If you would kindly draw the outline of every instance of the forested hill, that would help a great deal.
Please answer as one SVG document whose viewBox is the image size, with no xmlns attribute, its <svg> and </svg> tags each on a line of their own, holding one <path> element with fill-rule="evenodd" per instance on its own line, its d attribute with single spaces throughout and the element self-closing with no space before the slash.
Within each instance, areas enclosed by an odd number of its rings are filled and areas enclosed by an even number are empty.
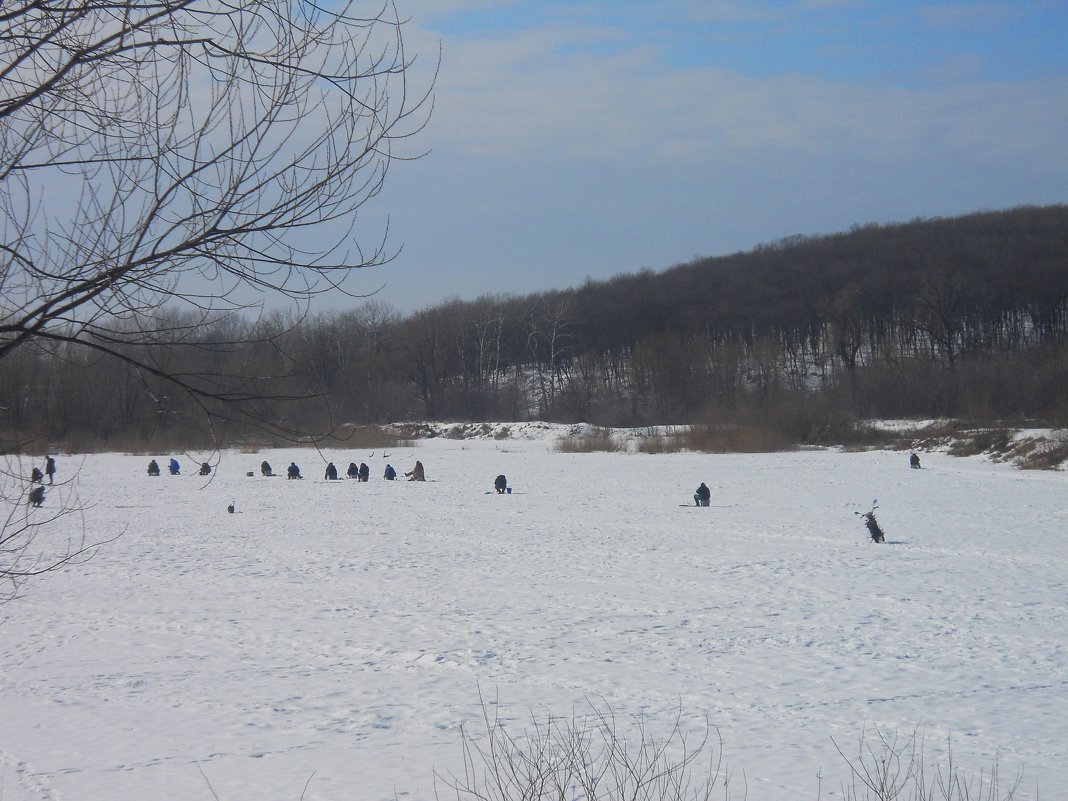
<svg viewBox="0 0 1068 801">
<path fill-rule="evenodd" d="M 598 348 L 634 345 L 650 335 L 665 331 L 704 335 L 714 342 L 740 341 L 749 344 L 766 335 L 785 343 L 824 336 L 831 327 L 843 330 L 829 342 L 850 368 L 866 347 L 877 352 L 893 344 L 887 338 L 904 339 L 918 346 L 926 338 L 929 353 L 952 364 L 962 352 L 1017 345 L 1063 332 L 1068 291 L 1068 205 L 977 214 L 959 218 L 922 220 L 900 225 L 858 227 L 847 233 L 817 237 L 792 237 L 751 252 L 700 260 L 662 272 L 622 276 L 606 283 L 590 283 L 574 293 L 577 319 L 584 320 L 589 343 Z"/>
<path fill-rule="evenodd" d="M 536 415 L 624 424 L 723 419 L 815 402 L 851 416 L 1063 416 L 1068 377 L 1062 348 L 1068 320 L 1068 206 L 1020 209 L 888 226 L 867 226 L 832 236 L 791 238 L 747 253 L 704 259 L 659 273 L 645 271 L 571 289 L 512 299 L 489 298 L 431 308 L 409 319 L 409 335 L 423 340 L 411 350 L 413 377 L 430 416 Z"/>
<path fill-rule="evenodd" d="M 535 418 L 617 425 L 699 422 L 736 423 L 779 430 L 797 441 L 825 440 L 861 417 L 1027 418 L 1068 425 L 1068 206 L 1052 206 L 858 228 L 837 235 L 791 238 L 750 251 L 524 297 L 492 297 L 448 302 L 404 317 L 372 301 L 347 312 L 298 319 L 277 315 L 189 329 L 181 319 L 169 319 L 134 357 L 210 373 L 215 387 L 269 385 L 271 395 L 317 395 L 307 402 L 262 402 L 259 415 L 304 428 L 417 419 L 518 420 Z M 143 442 L 204 432 L 202 407 L 145 374 L 70 348 L 5 360 L 0 366 L 2 386 L 27 386 L 23 394 L 4 398 L 3 430 L 26 430 L 36 420 L 47 421 L 52 439 L 95 437 L 112 441 L 121 432 Z M 235 438 L 248 432 L 231 427 L 225 436 Z"/>
</svg>

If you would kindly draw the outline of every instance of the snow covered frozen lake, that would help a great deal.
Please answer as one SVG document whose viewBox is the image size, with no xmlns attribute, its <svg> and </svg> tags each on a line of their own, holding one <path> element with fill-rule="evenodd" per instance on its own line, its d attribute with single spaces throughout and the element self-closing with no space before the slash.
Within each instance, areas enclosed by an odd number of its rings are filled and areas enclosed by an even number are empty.
<svg viewBox="0 0 1068 801">
<path fill-rule="evenodd" d="M 976 459 L 923 454 L 923 470 L 909 470 L 907 453 L 818 450 L 762 455 L 558 454 L 549 440 L 468 441 L 437 439 L 391 450 L 389 460 L 401 473 L 422 459 L 428 482 L 384 482 L 382 452 L 326 450 L 343 475 L 349 460 L 371 464 L 371 482 L 326 481 L 317 451 L 226 452 L 210 483 L 195 475 L 147 477 L 148 456 L 61 457 L 59 479 L 74 474 L 90 537 L 126 532 L 83 564 L 31 581 L 18 599 L 0 608 L 0 795 L 3 801 L 208 801 L 433 799 L 435 774 L 461 769 L 460 726 L 478 732 L 481 693 L 520 729 L 532 711 L 567 716 L 594 700 L 608 704 L 622 723 L 641 712 L 654 732 L 682 711 L 684 726 L 717 727 L 734 797 L 758 801 L 837 798 L 847 769 L 831 738 L 851 753 L 865 728 L 906 735 L 921 727 L 931 761 L 943 760 L 949 738 L 955 762 L 976 774 L 998 760 L 1003 783 L 1023 771 L 1020 798 L 1065 798 L 1068 787 L 1068 473 L 1026 472 Z M 858 516 L 875 498 L 888 543 L 871 545 Z M 280 472 L 294 458 L 306 479 L 260 478 L 264 457 Z M 712 508 L 693 509 L 691 495 L 701 480 L 712 488 Z M 490 494 L 496 474 L 507 474 L 513 495 Z"/>
</svg>

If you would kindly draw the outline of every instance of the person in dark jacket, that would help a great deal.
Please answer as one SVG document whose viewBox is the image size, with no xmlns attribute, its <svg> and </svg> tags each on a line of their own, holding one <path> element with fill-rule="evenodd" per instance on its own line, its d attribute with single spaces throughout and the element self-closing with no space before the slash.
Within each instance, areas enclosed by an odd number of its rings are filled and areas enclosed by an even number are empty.
<svg viewBox="0 0 1068 801">
<path fill-rule="evenodd" d="M 405 473 L 405 476 L 409 478 L 409 481 L 425 481 L 425 475 L 424 468 L 421 462 L 417 460 L 412 470 Z"/>
<path fill-rule="evenodd" d="M 39 485 L 31 490 L 29 494 L 29 503 L 38 508 L 42 506 L 45 498 L 45 491 L 43 485 Z"/>
<path fill-rule="evenodd" d="M 350 463 L 347 469 L 347 474 L 348 478 L 353 479 L 359 479 L 359 469 L 355 462 L 350 462 Z"/>
<path fill-rule="evenodd" d="M 710 503 L 710 490 L 703 481 L 694 494 L 695 505 L 699 506 L 708 507 Z"/>
<path fill-rule="evenodd" d="M 499 474 L 494 481 L 494 486 L 498 494 L 503 494 L 506 492 L 507 484 L 507 477 L 503 474 Z"/>
<path fill-rule="evenodd" d="M 337 470 L 334 464 L 331 462 L 326 466 L 324 478 L 327 480 L 338 480 L 338 475 Z"/>
<path fill-rule="evenodd" d="M 365 463 L 361 463 L 359 469 L 359 482 L 368 482 L 369 478 L 369 466 Z"/>
<path fill-rule="evenodd" d="M 287 480 L 292 479 L 300 479 L 302 478 L 299 467 L 294 463 L 296 462 L 292 462 L 287 469 Z"/>
<path fill-rule="evenodd" d="M 274 475 L 271 465 L 266 460 L 261 463 L 260 470 L 262 476 L 266 477 L 270 477 Z"/>
<path fill-rule="evenodd" d="M 51 456 L 47 454 L 46 459 L 45 474 L 48 476 L 49 484 L 53 484 L 54 475 L 56 471 L 56 466 L 55 459 Z"/>
<path fill-rule="evenodd" d="M 917 454 L 913 452 L 910 456 L 910 467 L 913 469 L 921 469 L 920 459 Z"/>
<path fill-rule="evenodd" d="M 31 472 L 31 483 L 42 483 L 44 475 L 40 469 L 34 466 Z"/>
<path fill-rule="evenodd" d="M 179 463 L 175 458 L 171 458 L 169 464 L 169 471 L 171 475 L 180 475 L 180 467 Z"/>
<path fill-rule="evenodd" d="M 198 474 L 202 476 L 206 476 L 210 474 L 212 469 L 208 461 L 201 464 Z"/>
<path fill-rule="evenodd" d="M 160 468 L 157 462 L 153 458 L 150 462 L 147 469 L 148 476 L 160 476 Z"/>
<path fill-rule="evenodd" d="M 385 480 L 392 481 L 396 479 L 397 473 L 395 469 L 389 464 L 387 464 L 383 476 Z"/>
</svg>

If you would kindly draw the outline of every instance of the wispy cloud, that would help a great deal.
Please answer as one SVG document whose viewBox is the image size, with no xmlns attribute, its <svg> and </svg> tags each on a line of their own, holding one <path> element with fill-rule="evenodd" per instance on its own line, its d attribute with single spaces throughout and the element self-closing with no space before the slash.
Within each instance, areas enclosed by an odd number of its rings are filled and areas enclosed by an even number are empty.
<svg viewBox="0 0 1068 801">
<path fill-rule="evenodd" d="M 927 25 L 943 29 L 958 31 L 966 27 L 994 28 L 1021 17 L 1019 5 L 1005 2 L 960 2 L 958 3 L 946 3 L 923 6 L 918 11 L 919 18 Z"/>
<path fill-rule="evenodd" d="M 1039 109 L 1050 116 L 1041 127 L 1063 131 L 1068 115 L 1068 92 L 1063 82 L 955 85 L 938 88 L 910 89 L 831 80 L 798 74 L 757 79 L 721 69 L 672 67 L 664 63 L 656 49 L 638 42 L 607 55 L 565 51 L 576 43 L 599 39 L 625 43 L 625 37 L 609 28 L 571 29 L 552 27 L 526 31 L 512 38 L 455 43 L 447 47 L 439 100 L 440 134 L 450 140 L 450 146 L 480 157 L 519 159 L 536 152 L 539 158 L 617 160 L 687 157 L 703 161 L 761 148 L 776 148 L 798 153 L 834 152 L 853 147 L 873 158 L 916 157 L 940 143 L 985 141 L 989 148 L 1010 134 L 1008 120 L 1033 118 Z M 952 67 L 963 80 L 976 73 L 975 66 L 966 60 Z M 1062 113 L 1045 99 L 1064 102 Z"/>
</svg>

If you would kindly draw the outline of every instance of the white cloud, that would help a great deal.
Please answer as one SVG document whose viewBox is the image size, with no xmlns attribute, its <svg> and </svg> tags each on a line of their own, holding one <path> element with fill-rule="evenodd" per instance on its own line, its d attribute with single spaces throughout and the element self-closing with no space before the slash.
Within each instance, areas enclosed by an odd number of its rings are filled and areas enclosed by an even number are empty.
<svg viewBox="0 0 1068 801">
<path fill-rule="evenodd" d="M 712 2 L 705 0 L 697 0 L 687 3 L 687 17 L 706 23 L 742 24 L 783 22 L 808 13 L 857 8 L 869 8 L 876 7 L 871 0 L 798 0 L 785 4 L 779 3 L 755 2 L 751 0 L 727 0 Z"/>
<path fill-rule="evenodd" d="M 783 19 L 787 14 L 786 10 L 747 0 L 725 0 L 710 3 L 703 0 L 688 3 L 687 14 L 691 19 L 705 23 L 722 23 L 735 24 L 759 22 L 774 22 Z"/>
<path fill-rule="evenodd" d="M 488 159 L 564 161 L 573 157 L 623 163 L 636 159 L 691 160 L 696 163 L 718 162 L 768 148 L 801 155 L 835 154 L 874 159 L 918 158 L 938 147 L 952 147 L 946 158 L 985 158 L 984 150 L 1006 153 L 1023 144 L 1015 121 L 1028 118 L 1036 128 L 1029 136 L 1043 138 L 1068 129 L 1068 80 L 1013 84 L 977 83 L 918 90 L 875 86 L 796 75 L 756 79 L 712 69 L 673 69 L 661 63 L 655 50 L 641 46 L 624 48 L 605 56 L 581 50 L 567 53 L 567 46 L 594 38 L 613 39 L 612 30 L 548 28 L 528 31 L 510 39 L 446 43 L 433 137 L 452 150 Z"/>
<path fill-rule="evenodd" d="M 801 11 L 814 10 L 839 9 L 866 7 L 873 6 L 871 0 L 798 0 L 793 7 Z"/>
<path fill-rule="evenodd" d="M 440 15 L 446 15 L 459 12 L 482 11 L 506 8 L 520 4 L 523 0 L 404 0 L 399 5 L 402 15 L 420 18 L 427 18 Z"/>
<path fill-rule="evenodd" d="M 967 27 L 995 28 L 1010 21 L 1019 15 L 1020 9 L 1008 2 L 959 2 L 928 5 L 919 9 L 919 17 L 928 25 L 937 28 L 957 30 Z"/>
</svg>

